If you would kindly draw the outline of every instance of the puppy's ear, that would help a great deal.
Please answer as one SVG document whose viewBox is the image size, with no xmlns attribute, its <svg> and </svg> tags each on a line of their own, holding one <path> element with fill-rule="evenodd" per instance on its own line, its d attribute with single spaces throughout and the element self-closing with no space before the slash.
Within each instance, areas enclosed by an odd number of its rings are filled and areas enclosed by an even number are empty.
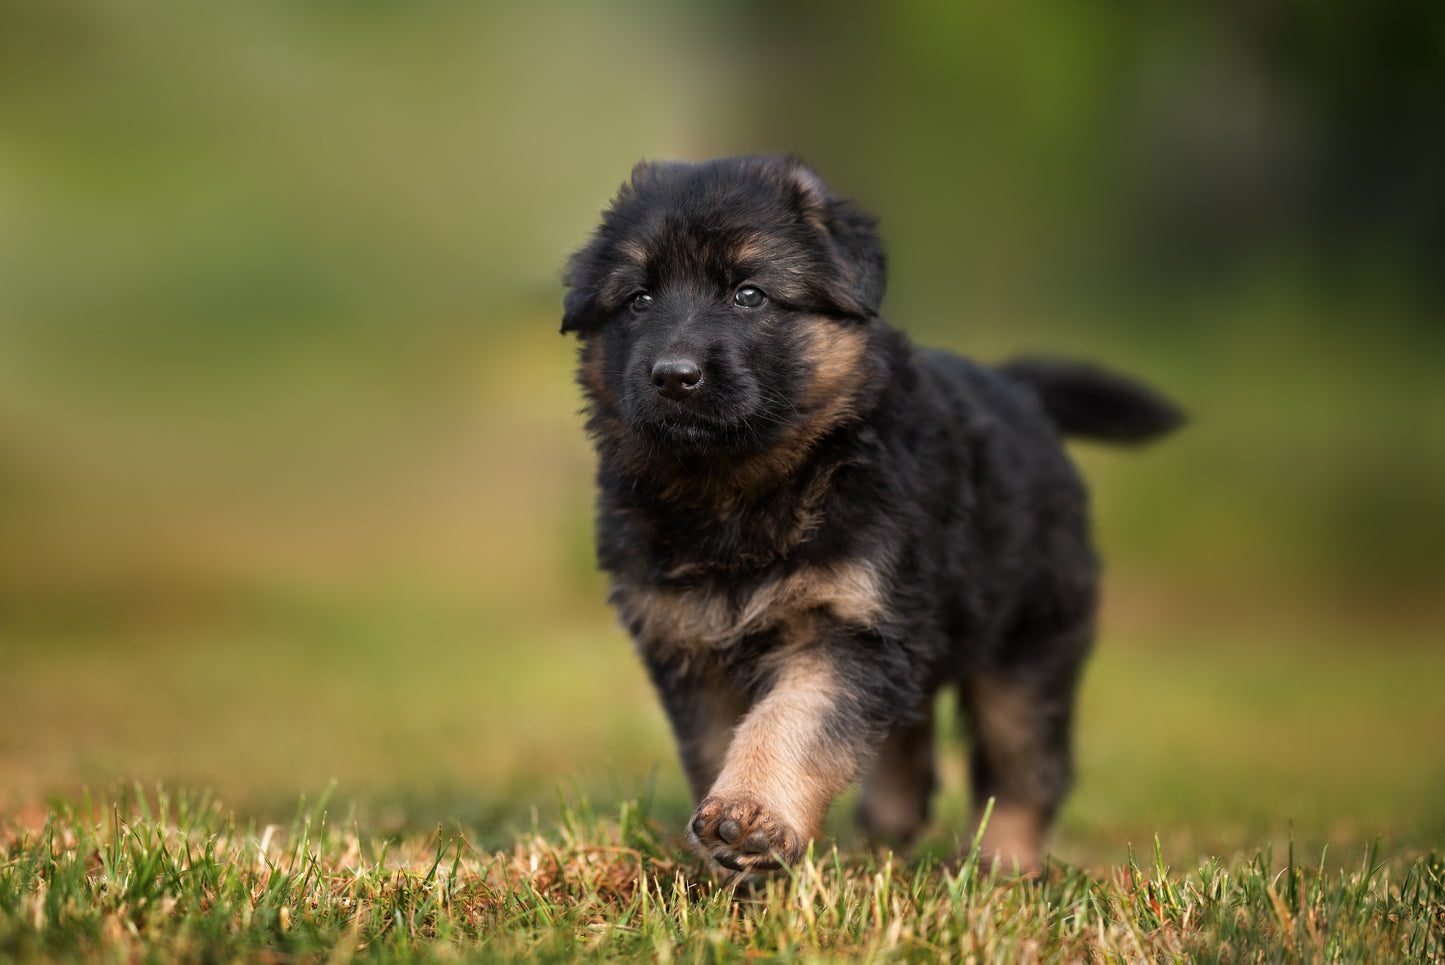
<svg viewBox="0 0 1445 965">
<path fill-rule="evenodd" d="M 785 158 L 788 179 L 808 217 L 826 232 L 832 242 L 836 277 L 829 294 L 846 314 L 863 318 L 877 316 L 886 286 L 886 260 L 881 241 L 876 232 L 876 220 L 858 209 L 849 202 L 834 196 L 818 174 L 796 156 Z"/>
<path fill-rule="evenodd" d="M 797 203 L 802 210 L 811 214 L 821 214 L 832 197 L 824 181 L 807 163 L 795 155 L 787 155 L 781 159 L 786 180 L 796 194 Z"/>
<path fill-rule="evenodd" d="M 608 223 L 628 220 L 624 213 L 639 195 L 666 184 L 668 179 L 692 166 L 679 162 L 661 162 L 642 160 L 634 165 L 629 180 L 621 185 L 609 208 L 603 213 L 603 224 L 589 244 L 572 255 L 564 272 L 564 284 L 569 290 L 564 299 L 564 311 L 561 333 L 576 332 L 585 334 L 599 329 L 605 320 L 603 305 L 608 276 L 614 261 L 608 254 L 610 250 L 606 232 Z"/>
<path fill-rule="evenodd" d="M 886 257 L 876 229 L 876 219 L 860 211 L 847 201 L 832 198 L 826 207 L 825 225 L 835 244 L 840 265 L 842 287 L 863 317 L 873 317 L 878 315 L 886 288 Z"/>
<path fill-rule="evenodd" d="M 623 185 L 623 191 L 643 189 L 655 181 L 661 172 L 662 164 L 643 159 L 637 162 L 632 169 L 629 182 Z"/>
<path fill-rule="evenodd" d="M 569 260 L 564 272 L 563 283 L 568 289 L 564 299 L 564 313 L 560 330 L 563 335 L 570 332 L 585 333 L 598 328 L 598 276 L 594 243 L 574 253 Z"/>
<path fill-rule="evenodd" d="M 649 189 L 663 187 L 686 176 L 688 172 L 696 169 L 698 165 L 680 161 L 651 161 L 643 159 L 637 162 L 632 169 L 629 181 L 623 185 L 619 195 L 619 199 L 645 192 Z"/>
</svg>

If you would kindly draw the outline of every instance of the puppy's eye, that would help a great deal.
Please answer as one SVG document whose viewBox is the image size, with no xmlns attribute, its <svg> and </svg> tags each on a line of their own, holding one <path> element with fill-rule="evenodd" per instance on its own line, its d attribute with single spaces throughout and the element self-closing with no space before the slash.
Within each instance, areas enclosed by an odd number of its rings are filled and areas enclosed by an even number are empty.
<svg viewBox="0 0 1445 965">
<path fill-rule="evenodd" d="M 653 299 L 651 295 L 645 292 L 640 292 L 633 295 L 629 301 L 629 305 L 632 311 L 639 313 L 648 311 L 652 307 Z"/>
<path fill-rule="evenodd" d="M 755 286 L 748 285 L 738 289 L 733 299 L 737 305 L 748 308 L 756 308 L 762 306 L 767 300 L 765 293 Z"/>
</svg>

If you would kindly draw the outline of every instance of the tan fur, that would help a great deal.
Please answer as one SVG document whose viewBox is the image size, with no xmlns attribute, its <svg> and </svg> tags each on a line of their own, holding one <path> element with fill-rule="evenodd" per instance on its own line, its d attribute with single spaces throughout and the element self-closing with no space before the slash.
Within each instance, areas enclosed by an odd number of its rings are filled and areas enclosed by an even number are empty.
<svg viewBox="0 0 1445 965">
<path fill-rule="evenodd" d="M 682 650 L 723 648 L 734 645 L 747 635 L 774 630 L 804 631 L 812 614 L 822 610 L 849 626 L 870 627 L 885 611 L 881 574 L 870 561 L 851 560 L 827 568 L 804 566 L 755 587 L 739 599 L 705 585 L 686 588 L 616 585 L 611 595 L 625 623 L 646 646 L 674 647 Z"/>
<path fill-rule="evenodd" d="M 826 319 L 813 318 L 801 323 L 809 338 L 807 357 L 814 369 L 804 404 L 818 411 L 816 417 L 828 422 L 851 405 L 867 374 L 863 361 L 868 351 L 867 330 L 857 326 L 845 327 Z"/>
<path fill-rule="evenodd" d="M 980 842 L 980 856 L 986 864 L 996 863 L 1004 871 L 1034 872 L 1041 867 L 1045 833 L 1048 825 L 1048 818 L 1042 809 L 1034 806 L 996 803 Z M 981 809 L 975 814 L 974 823 L 975 830 L 983 815 Z"/>
<path fill-rule="evenodd" d="M 638 266 L 644 266 L 648 260 L 648 249 L 640 242 L 631 238 L 621 240 L 614 249 L 619 257 L 627 260 Z"/>
<path fill-rule="evenodd" d="M 775 844 L 786 840 L 790 847 L 801 846 L 817 834 L 831 799 L 856 776 L 858 747 L 835 744 L 823 726 L 839 696 L 840 685 L 827 659 L 815 650 L 794 655 L 783 666 L 771 691 L 748 712 L 737 728 L 722 769 L 699 813 L 706 814 L 709 802 L 746 812 L 732 815 L 735 820 L 765 825 L 774 835 Z"/>
<path fill-rule="evenodd" d="M 776 270 L 775 260 L 788 249 L 778 237 L 766 233 L 749 237 L 737 245 L 730 254 L 733 265 L 742 265 L 750 263 L 768 263 L 769 268 Z"/>
<path fill-rule="evenodd" d="M 844 326 L 827 318 L 815 317 L 797 323 L 807 337 L 805 356 L 812 366 L 809 384 L 798 408 L 805 418 L 790 427 L 767 453 L 756 460 L 739 482 L 743 489 L 752 489 L 788 475 L 806 458 L 819 439 L 854 415 L 856 401 L 870 374 L 867 330 L 857 326 Z"/>
<path fill-rule="evenodd" d="M 1039 729 L 1038 696 L 1023 686 L 996 676 L 976 675 L 965 680 L 974 739 L 987 755 L 990 769 L 999 778 L 994 809 L 982 841 L 982 853 L 1010 871 L 1015 863 L 1024 871 L 1038 867 L 1050 816 L 1047 802 L 1053 799 L 1038 770 L 1039 763 L 1046 755 Z M 974 824 L 982 817 L 983 802 L 979 802 Z"/>
<path fill-rule="evenodd" d="M 774 451 L 801 459 L 819 438 L 854 414 L 854 404 L 869 375 L 865 362 L 868 352 L 868 337 L 865 329 L 855 326 L 845 327 L 824 318 L 811 318 L 799 324 L 808 337 L 807 359 L 814 369 L 800 408 L 809 418 L 791 429 L 785 442 Z"/>
<path fill-rule="evenodd" d="M 733 270 L 739 273 L 738 280 L 755 280 L 745 274 L 751 272 L 762 272 L 766 279 L 765 289 L 770 298 L 793 299 L 806 297 L 810 282 L 810 267 L 807 261 L 798 258 L 797 243 L 788 239 L 764 233 L 748 237 L 736 244 L 729 254 Z"/>
</svg>

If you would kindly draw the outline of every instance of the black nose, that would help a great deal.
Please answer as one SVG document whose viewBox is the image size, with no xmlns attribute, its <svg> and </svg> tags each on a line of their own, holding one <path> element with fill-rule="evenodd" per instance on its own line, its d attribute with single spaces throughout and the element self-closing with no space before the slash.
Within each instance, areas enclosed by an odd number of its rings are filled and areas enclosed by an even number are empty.
<svg viewBox="0 0 1445 965">
<path fill-rule="evenodd" d="M 681 399 L 702 380 L 702 371 L 698 363 L 692 359 L 682 356 L 663 356 L 656 361 L 651 371 L 651 380 L 661 394 L 673 399 Z"/>
</svg>

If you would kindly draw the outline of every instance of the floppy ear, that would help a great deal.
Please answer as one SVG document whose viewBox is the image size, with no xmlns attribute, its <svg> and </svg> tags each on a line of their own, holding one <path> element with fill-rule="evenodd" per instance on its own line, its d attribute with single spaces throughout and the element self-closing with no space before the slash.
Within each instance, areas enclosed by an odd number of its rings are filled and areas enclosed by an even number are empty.
<svg viewBox="0 0 1445 965">
<path fill-rule="evenodd" d="M 618 212 L 641 191 L 654 186 L 667 177 L 690 166 L 679 162 L 661 162 L 641 160 L 633 167 L 629 180 L 623 183 L 603 216 L 603 225 L 588 244 L 571 256 L 564 272 L 563 283 L 569 290 L 564 299 L 564 313 L 560 332 L 564 334 L 571 332 L 586 333 L 597 330 L 605 320 L 602 316 L 600 303 L 609 266 L 604 254 L 607 244 L 602 234 L 608 222 L 618 216 Z"/>
<path fill-rule="evenodd" d="M 830 295 L 845 313 L 862 318 L 874 317 L 879 313 L 886 285 L 886 260 L 881 241 L 876 232 L 876 219 L 860 211 L 849 202 L 834 196 L 816 172 L 794 155 L 785 159 L 788 178 L 804 211 L 827 233 L 833 243 L 834 266 L 838 276 L 830 287 Z"/>
<path fill-rule="evenodd" d="M 619 196 L 624 196 L 646 188 L 658 182 L 669 169 L 675 169 L 683 166 L 679 162 L 653 161 L 643 159 L 636 162 L 631 171 L 629 181 L 624 183 L 620 189 Z"/>
<path fill-rule="evenodd" d="M 842 283 L 866 318 L 878 315 L 886 287 L 886 258 L 881 241 L 875 230 L 876 220 L 858 210 L 849 202 L 831 198 L 826 207 L 825 226 L 833 239 L 842 269 Z"/>
<path fill-rule="evenodd" d="M 563 283 L 568 289 L 564 299 L 564 313 L 560 330 L 563 335 L 572 332 L 581 333 L 595 330 L 599 325 L 597 314 L 598 288 L 594 242 L 573 254 L 569 260 L 564 272 Z"/>
</svg>

